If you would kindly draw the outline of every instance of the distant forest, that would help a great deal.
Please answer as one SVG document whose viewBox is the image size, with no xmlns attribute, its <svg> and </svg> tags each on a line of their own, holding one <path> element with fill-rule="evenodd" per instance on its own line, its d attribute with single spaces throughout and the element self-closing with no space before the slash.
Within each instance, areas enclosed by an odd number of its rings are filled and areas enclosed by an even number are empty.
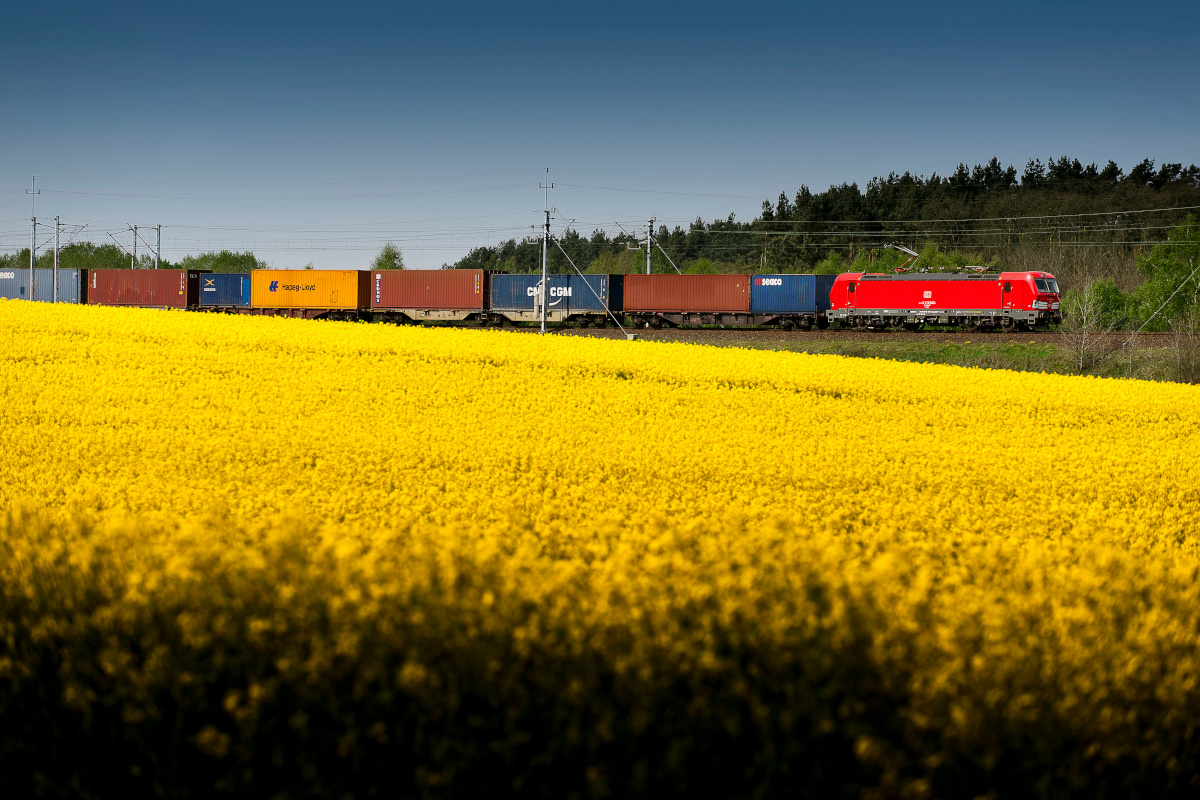
<svg viewBox="0 0 1200 800">
<path fill-rule="evenodd" d="M 760 216 L 747 222 L 728 218 L 656 230 L 654 272 L 805 272 L 836 273 L 850 268 L 887 270 L 898 267 L 909 257 L 884 247 L 893 243 L 921 252 L 920 267 L 942 271 L 974 265 L 1047 270 L 1071 283 L 1106 278 L 1126 292 L 1144 282 L 1136 262 L 1200 205 L 1200 167 L 1144 160 L 1126 172 L 1111 160 L 1101 167 L 1064 156 L 1047 162 L 1031 159 L 1021 173 L 995 158 L 971 168 L 961 163 L 948 177 L 892 173 L 871 179 L 862 190 L 856 183 L 843 183 L 816 194 L 803 184 L 793 195 L 764 200 Z M 645 270 L 644 240 L 597 230 L 586 236 L 570 229 L 558 238 L 578 269 L 595 273 L 633 273 Z M 542 241 L 532 237 L 474 249 L 448 268 L 478 268 L 511 272 L 539 271 Z M 75 243 L 60 251 L 63 268 L 121 268 L 129 266 L 129 256 L 112 244 Z M 189 256 L 167 266 L 239 273 L 268 266 L 252 252 L 219 251 Z M 22 268 L 29 264 L 29 250 L 0 257 L 0 268 Z M 389 258 L 386 247 L 373 265 L 403 269 L 402 255 L 394 248 Z M 557 247 L 551 247 L 549 265 L 554 273 L 572 270 Z M 52 252 L 38 254 L 38 266 L 53 266 Z M 142 255 L 138 266 L 152 266 L 152 258 Z"/>
<path fill-rule="evenodd" d="M 1200 207 L 1200 167 L 1145 160 L 1126 172 L 1111 160 L 1102 167 L 1065 156 L 1047 163 L 1033 158 L 1021 172 L 994 159 L 971 168 L 961 163 L 948 177 L 892 173 L 869 181 L 864 189 L 847 182 L 816 194 L 803 184 L 794 195 L 764 201 L 760 217 L 743 223 L 730 216 L 707 223 L 698 218 L 686 228 L 659 226 L 655 240 L 683 272 L 838 272 L 851 263 L 899 264 L 906 258 L 882 247 L 893 242 L 922 252 L 922 260 L 944 270 L 967 264 L 1000 265 L 1014 269 L 1039 268 L 1070 272 L 1075 264 L 1090 275 L 1114 277 L 1118 283 L 1137 282 L 1133 254 L 1146 252 L 1189 212 L 1146 210 Z M 628 247 L 644 243 L 622 233 L 612 237 L 599 229 L 585 237 L 572 229 L 559 237 L 564 250 L 581 270 L 602 273 L 644 272 L 645 255 Z M 518 272 L 540 270 L 541 240 L 533 237 L 475 249 L 447 268 L 479 268 Z M 558 248 L 551 248 L 550 267 L 553 272 L 571 271 Z M 673 267 L 656 247 L 653 265 L 654 272 L 673 272 Z"/>
</svg>

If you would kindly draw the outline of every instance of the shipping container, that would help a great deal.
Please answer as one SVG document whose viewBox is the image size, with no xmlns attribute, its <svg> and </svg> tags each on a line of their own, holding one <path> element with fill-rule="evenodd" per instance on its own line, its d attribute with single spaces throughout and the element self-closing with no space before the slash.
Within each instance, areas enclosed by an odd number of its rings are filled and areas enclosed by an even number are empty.
<svg viewBox="0 0 1200 800">
<path fill-rule="evenodd" d="M 159 308 L 185 308 L 198 306 L 200 276 L 208 271 L 129 269 L 116 270 L 99 269 L 87 271 L 87 304 Z"/>
<path fill-rule="evenodd" d="M 381 270 L 371 272 L 371 308 L 381 310 L 461 310 L 480 311 L 484 308 L 485 292 L 485 276 L 483 270 Z"/>
<path fill-rule="evenodd" d="M 234 308 L 248 307 L 250 303 L 250 275 L 239 273 L 213 273 L 202 275 L 198 305 L 202 308 L 211 308 L 215 307 Z"/>
<path fill-rule="evenodd" d="M 319 309 L 356 311 L 370 309 L 371 272 L 363 270 L 254 270 L 251 274 L 251 307 L 265 309 Z"/>
<path fill-rule="evenodd" d="M 614 294 L 614 288 L 619 289 L 622 276 L 596 275 L 550 275 L 549 280 L 549 297 L 547 309 L 559 315 L 574 315 L 585 314 L 604 315 L 608 309 L 620 310 L 619 291 Z M 541 274 L 492 274 L 491 279 L 491 301 L 490 306 L 492 311 L 533 311 L 536 307 L 537 292 L 541 282 Z"/>
<path fill-rule="evenodd" d="M 58 291 L 57 302 L 75 303 L 86 302 L 86 270 L 60 269 L 57 271 Z M 30 269 L 17 269 L 15 270 L 0 270 L 0 298 L 11 299 L 29 299 L 30 293 L 29 287 Z M 55 270 L 51 268 L 39 268 L 34 270 L 34 300 L 41 302 L 53 302 L 55 298 Z"/>
<path fill-rule="evenodd" d="M 629 275 L 624 278 L 624 311 L 677 312 L 744 313 L 750 311 L 749 274 L 733 275 Z"/>
<path fill-rule="evenodd" d="M 816 310 L 816 276 L 796 274 L 776 274 L 774 275 L 752 275 L 750 282 L 751 311 L 756 313 L 797 315 L 802 314 L 814 314 Z"/>
<path fill-rule="evenodd" d="M 836 275 L 815 275 L 817 311 L 828 311 L 831 306 L 830 298 L 832 289 L 837 277 Z"/>
</svg>

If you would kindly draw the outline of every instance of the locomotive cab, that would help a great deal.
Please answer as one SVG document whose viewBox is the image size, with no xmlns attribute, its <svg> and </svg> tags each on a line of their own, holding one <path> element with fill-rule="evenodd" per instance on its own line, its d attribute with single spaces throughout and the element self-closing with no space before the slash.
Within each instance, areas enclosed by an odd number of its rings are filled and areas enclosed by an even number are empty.
<svg viewBox="0 0 1200 800">
<path fill-rule="evenodd" d="M 1033 310 L 1036 314 L 1037 322 L 1043 324 L 1058 324 L 1062 322 L 1061 305 L 1061 293 L 1054 275 L 1044 272 L 1019 273 L 1025 302 L 1018 307 Z"/>
</svg>

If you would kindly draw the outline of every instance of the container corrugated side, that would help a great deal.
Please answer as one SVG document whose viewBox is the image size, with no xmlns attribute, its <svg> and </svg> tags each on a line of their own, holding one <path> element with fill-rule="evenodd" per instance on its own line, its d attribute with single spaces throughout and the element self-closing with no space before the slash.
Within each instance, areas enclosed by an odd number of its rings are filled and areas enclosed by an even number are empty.
<svg viewBox="0 0 1200 800">
<path fill-rule="evenodd" d="M 578 313 L 604 311 L 610 300 L 608 275 L 551 275 L 548 282 L 550 287 L 548 307 L 568 313 Z M 498 311 L 528 311 L 534 308 L 537 288 L 541 280 L 540 274 L 492 274 L 491 279 L 491 309 Z"/>
<path fill-rule="evenodd" d="M 803 274 L 752 275 L 750 280 L 751 310 L 756 313 L 777 314 L 815 313 L 815 276 Z"/>
<path fill-rule="evenodd" d="M 371 273 L 371 291 L 370 306 L 374 309 L 473 310 L 482 310 L 484 303 L 484 274 L 482 270 L 378 270 Z"/>
<path fill-rule="evenodd" d="M 748 312 L 750 299 L 749 292 L 749 274 L 734 275 L 627 275 L 624 279 L 624 310 L 628 312 L 647 311 L 676 312 Z"/>
<path fill-rule="evenodd" d="M 250 275 L 238 273 L 212 273 L 201 276 L 198 306 L 203 307 L 243 307 L 249 305 Z"/>
<path fill-rule="evenodd" d="M 200 271 L 127 269 L 123 270 L 88 270 L 87 303 L 98 305 L 122 305 L 164 308 L 184 308 L 197 304 Z"/>
<path fill-rule="evenodd" d="M 30 270 L 26 269 L 6 270 L 0 270 L 0 297 L 7 299 L 29 299 L 30 294 L 29 287 Z M 58 269 L 58 302 L 79 303 L 82 286 L 80 270 L 74 269 Z M 41 302 L 53 302 L 55 298 L 55 271 L 51 268 L 36 268 L 34 272 L 34 300 Z"/>
<path fill-rule="evenodd" d="M 816 291 L 816 311 L 828 311 L 831 307 L 831 292 L 838 275 L 815 275 Z"/>
<path fill-rule="evenodd" d="M 363 270 L 256 270 L 251 273 L 251 305 L 256 308 L 364 310 L 370 306 L 370 272 Z"/>
</svg>

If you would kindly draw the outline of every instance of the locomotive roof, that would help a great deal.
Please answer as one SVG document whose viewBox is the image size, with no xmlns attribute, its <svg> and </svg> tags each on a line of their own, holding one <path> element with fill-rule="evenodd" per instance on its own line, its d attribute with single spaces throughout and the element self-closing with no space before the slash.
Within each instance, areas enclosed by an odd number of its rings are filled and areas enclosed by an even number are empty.
<svg viewBox="0 0 1200 800">
<path fill-rule="evenodd" d="M 931 280 L 944 281 L 972 281 L 999 280 L 999 273 L 988 273 L 984 274 L 974 273 L 969 274 L 951 273 L 907 273 L 895 274 L 865 273 L 857 280 L 868 281 L 927 281 Z"/>
</svg>

